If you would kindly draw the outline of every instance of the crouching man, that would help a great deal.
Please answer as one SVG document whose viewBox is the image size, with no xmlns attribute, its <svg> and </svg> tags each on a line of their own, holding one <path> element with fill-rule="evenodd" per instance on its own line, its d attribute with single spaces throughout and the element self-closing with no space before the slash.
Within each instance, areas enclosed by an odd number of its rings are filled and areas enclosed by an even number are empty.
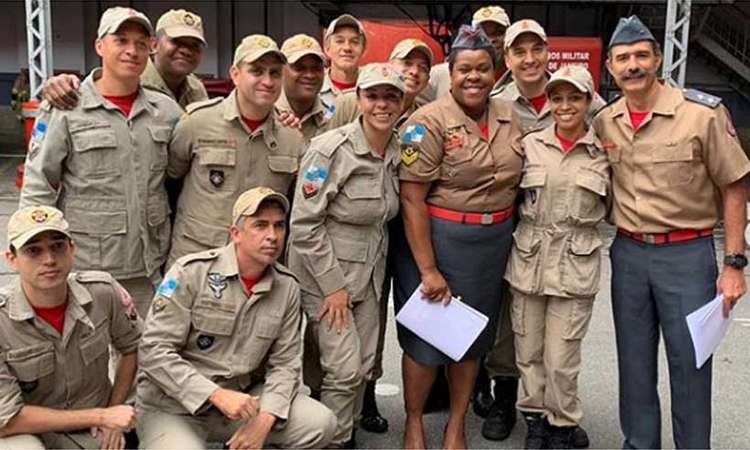
<svg viewBox="0 0 750 450">
<path fill-rule="evenodd" d="M 94 271 L 70 273 L 76 248 L 68 232 L 68 224 L 59 210 L 46 206 L 31 206 L 20 209 L 11 216 L 7 229 L 9 249 L 6 253 L 7 262 L 20 276 L 0 291 L 0 448 L 5 449 L 100 449 L 123 449 L 126 435 L 134 426 L 136 417 L 132 406 L 123 405 L 136 372 L 138 341 L 140 337 L 140 322 L 134 307 L 127 311 L 123 306 L 124 289 L 107 273 Z M 114 386 L 109 382 L 109 343 L 122 355 L 116 368 Z"/>
<path fill-rule="evenodd" d="M 301 361 L 300 320 L 301 316 L 299 287 L 293 275 L 276 261 L 283 250 L 289 204 L 285 197 L 269 188 L 261 187 L 244 192 L 234 204 L 230 229 L 231 242 L 227 246 L 182 257 L 172 266 L 158 290 L 147 319 L 139 351 L 142 368 L 137 381 L 137 404 L 141 413 L 138 430 L 142 449 L 204 449 L 207 442 L 221 441 L 233 449 L 259 448 L 267 444 L 287 448 L 324 447 L 331 441 L 336 424 L 335 416 L 323 405 L 298 392 Z"/>
</svg>

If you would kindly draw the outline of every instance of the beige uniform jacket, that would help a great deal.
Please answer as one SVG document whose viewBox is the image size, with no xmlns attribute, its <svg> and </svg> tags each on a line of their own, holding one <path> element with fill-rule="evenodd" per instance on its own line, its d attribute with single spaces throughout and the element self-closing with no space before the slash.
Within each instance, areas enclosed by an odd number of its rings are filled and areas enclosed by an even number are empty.
<svg viewBox="0 0 750 450">
<path fill-rule="evenodd" d="M 620 99 L 599 112 L 593 123 L 611 162 L 613 180 L 613 206 L 610 219 L 615 225 L 632 232 L 649 233 L 662 233 L 676 230 L 713 228 L 719 219 L 720 201 L 719 189 L 739 180 L 750 172 L 750 164 L 740 144 L 726 108 L 718 104 L 713 107 L 686 99 L 681 90 L 664 84 L 651 114 L 635 132 L 632 128 L 625 99 Z"/>
<path fill-rule="evenodd" d="M 548 100 L 538 114 L 529 100 L 524 97 L 519 91 L 510 71 L 507 71 L 494 87 L 491 96 L 499 98 L 512 103 L 514 110 L 518 115 L 523 135 L 524 134 L 543 129 L 554 123 Z M 598 93 L 595 93 L 587 113 L 586 123 L 591 123 L 595 114 L 603 107 L 605 106 L 605 102 Z M 551 75 L 548 72 L 547 77 Z"/>
<path fill-rule="evenodd" d="M 525 163 L 520 187 L 524 192 L 524 200 L 520 208 L 520 221 L 514 234 L 514 243 L 505 277 L 515 289 L 528 294 L 560 297 L 591 296 L 597 292 L 599 284 L 601 242 L 596 226 L 606 215 L 606 199 L 610 184 L 609 161 L 592 127 L 568 153 L 564 153 L 555 133 L 555 124 L 527 135 L 521 140 Z"/>
<path fill-rule="evenodd" d="M 388 235 L 386 223 L 396 215 L 399 206 L 397 168 L 399 162 L 397 137 L 394 131 L 383 160 L 370 147 L 365 138 L 361 123 L 357 120 L 349 125 L 333 130 L 313 140 L 303 159 L 300 175 L 295 192 L 294 207 L 291 216 L 291 231 L 288 259 L 289 267 L 297 274 L 302 289 L 315 297 L 322 298 L 345 287 L 354 302 L 366 300 L 373 291 L 379 299 L 384 277 Z"/>
<path fill-rule="evenodd" d="M 476 122 L 467 116 L 451 95 L 446 95 L 416 111 L 401 128 L 401 163 L 399 176 L 402 181 L 432 183 L 426 201 L 432 205 L 457 211 L 482 213 L 500 211 L 512 206 L 517 195 L 522 165 L 519 148 L 520 134 L 515 113 L 507 102 L 491 98 L 488 108 L 488 128 L 489 140 L 484 137 Z"/>
<path fill-rule="evenodd" d="M 209 409 L 208 396 L 219 387 L 245 392 L 256 380 L 250 374 L 266 363 L 265 382 L 260 401 L 260 411 L 269 413 L 283 420 L 287 419 L 291 401 L 297 393 L 301 367 L 300 308 L 299 287 L 293 275 L 279 263 L 269 267 L 250 293 L 240 279 L 234 243 L 223 247 L 182 257 L 172 266 L 158 290 L 147 319 L 139 349 L 139 373 L 137 379 L 137 406 L 147 409 L 175 414 L 199 414 Z"/>
<path fill-rule="evenodd" d="M 188 74 L 181 87 L 181 95 L 177 99 L 174 94 L 163 79 L 151 60 L 149 58 L 146 68 L 140 78 L 142 86 L 159 91 L 172 98 L 184 109 L 190 104 L 196 102 L 204 101 L 209 99 L 208 94 L 203 84 L 199 78 L 193 74 Z"/>
<path fill-rule="evenodd" d="M 333 116 L 329 123 L 329 128 L 334 129 L 353 122 L 361 115 L 357 102 L 357 98 L 356 91 L 352 91 L 338 96 L 335 101 Z M 395 125 L 396 129 L 400 128 L 406 121 L 421 105 L 417 100 L 400 116 Z"/>
<path fill-rule="evenodd" d="M 119 287 L 111 276 L 104 272 L 89 271 L 68 275 L 69 298 L 62 335 L 45 321 L 37 316 L 22 290 L 19 278 L 0 292 L 0 428 L 5 427 L 25 404 L 64 410 L 108 407 L 112 387 L 108 377 L 109 349 L 110 344 L 122 354 L 136 352 L 141 330 L 141 323 L 137 315 L 129 317 L 122 305 Z"/>
<path fill-rule="evenodd" d="M 307 145 L 311 139 L 331 129 L 331 120 L 334 115 L 335 108 L 332 104 L 331 106 L 325 104 L 319 95 L 312 109 L 300 119 L 300 130 Z M 276 103 L 276 107 L 277 111 L 284 111 L 293 112 L 286 96 L 283 92 Z"/>
<path fill-rule="evenodd" d="M 326 72 L 323 84 L 319 95 L 323 102 L 327 105 L 334 105 L 336 97 L 344 93 L 356 91 L 356 88 L 347 89 L 343 91 L 340 90 L 331 82 L 330 77 L 328 72 Z"/>
<path fill-rule="evenodd" d="M 254 187 L 266 186 L 283 193 L 289 192 L 297 171 L 304 144 L 300 131 L 280 125 L 272 115 L 257 129 L 251 134 L 242 120 L 236 101 L 236 90 L 225 99 L 218 98 L 189 106 L 187 114 L 177 123 L 169 149 L 168 175 L 173 178 L 185 177 L 183 188 L 178 201 L 169 264 L 185 255 L 222 246 L 227 243 L 233 204 L 241 193 Z"/>
<path fill-rule="evenodd" d="M 166 260 L 170 237 L 169 210 L 164 183 L 167 164 L 167 147 L 175 123 L 183 111 L 172 99 L 156 91 L 141 88 L 128 118 L 119 109 L 101 96 L 94 84 L 102 69 L 95 69 L 82 83 L 79 105 L 74 110 L 66 111 L 44 107 L 37 118 L 25 168 L 25 177 L 19 206 L 42 205 L 55 206 L 64 213 L 77 246 L 75 267 L 80 270 L 89 269 L 104 270 L 121 279 L 149 276 L 157 272 Z"/>
</svg>

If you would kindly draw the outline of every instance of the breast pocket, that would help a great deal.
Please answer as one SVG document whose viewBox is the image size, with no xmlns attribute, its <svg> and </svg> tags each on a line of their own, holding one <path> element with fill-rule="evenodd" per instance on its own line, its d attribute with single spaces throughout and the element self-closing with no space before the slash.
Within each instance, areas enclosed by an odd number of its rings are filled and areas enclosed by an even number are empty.
<svg viewBox="0 0 750 450">
<path fill-rule="evenodd" d="M 347 217 L 346 221 L 349 223 L 366 225 L 380 222 L 384 214 L 385 202 L 382 186 L 382 180 L 379 180 L 372 176 L 367 176 L 355 175 L 348 179 L 342 189 L 342 193 L 344 198 L 337 202 L 340 207 L 347 212 Z"/>
<path fill-rule="evenodd" d="M 6 353 L 6 361 L 12 373 L 16 378 L 23 394 L 25 400 L 36 399 L 41 402 L 52 390 L 54 386 L 55 358 L 54 348 L 51 344 L 45 343 L 22 348 L 11 350 Z"/>
<path fill-rule="evenodd" d="M 87 330 L 81 337 L 81 341 L 80 346 L 82 359 L 86 367 L 86 373 L 105 373 L 108 367 L 109 355 L 108 351 L 110 340 L 108 327 L 109 323 L 106 319 L 99 324 L 93 329 Z"/>
<path fill-rule="evenodd" d="M 118 144 L 115 132 L 111 127 L 98 127 L 94 128 L 87 128 L 71 129 L 71 138 L 73 150 L 72 154 L 67 161 L 68 168 L 71 172 L 84 179 L 92 179 L 118 176 L 121 169 L 118 163 L 116 150 Z"/>
<path fill-rule="evenodd" d="M 236 166 L 236 148 L 231 148 L 202 147 L 196 150 L 198 167 L 196 175 L 198 184 L 207 192 L 216 192 L 220 191 L 235 192 L 238 185 Z"/>
<path fill-rule="evenodd" d="M 680 141 L 672 141 L 655 144 L 652 149 L 653 175 L 653 180 L 655 185 L 661 187 L 672 187 L 684 185 L 691 183 L 694 177 L 694 150 L 693 143 L 688 139 Z"/>
<path fill-rule="evenodd" d="M 530 221 L 534 221 L 538 217 L 540 206 L 540 198 L 547 181 L 547 172 L 542 166 L 530 166 L 525 169 L 520 183 L 520 187 L 523 191 L 524 195 L 524 201 L 520 210 L 521 217 Z"/>
<path fill-rule="evenodd" d="M 570 205 L 572 209 L 572 216 L 580 220 L 597 219 L 603 214 L 605 205 L 603 199 L 606 195 L 609 182 L 608 174 L 603 173 L 587 168 L 582 168 L 576 175 L 573 196 L 572 194 L 573 201 Z"/>
<path fill-rule="evenodd" d="M 250 331 L 250 337 L 245 344 L 246 348 L 242 351 L 243 363 L 244 370 L 251 371 L 256 369 L 266 357 L 274 342 L 280 334 L 282 317 L 271 314 L 263 313 L 257 315 Z"/>
<path fill-rule="evenodd" d="M 266 182 L 267 186 L 279 192 L 285 193 L 289 191 L 290 185 L 294 176 L 297 172 L 299 167 L 297 157 L 286 155 L 268 155 L 268 166 L 272 175 L 272 177 Z"/>
<path fill-rule="evenodd" d="M 161 173 L 166 171 L 168 159 L 167 146 L 171 136 L 171 129 L 167 127 L 154 125 L 148 127 L 149 134 L 154 144 L 155 151 L 152 159 L 151 168 L 152 171 Z"/>
<path fill-rule="evenodd" d="M 189 339 L 188 348 L 201 353 L 206 353 L 221 354 L 230 358 L 234 352 L 231 341 L 235 323 L 235 314 L 230 312 L 208 306 L 197 306 L 194 310 L 192 316 L 192 322 L 194 330 Z"/>
</svg>

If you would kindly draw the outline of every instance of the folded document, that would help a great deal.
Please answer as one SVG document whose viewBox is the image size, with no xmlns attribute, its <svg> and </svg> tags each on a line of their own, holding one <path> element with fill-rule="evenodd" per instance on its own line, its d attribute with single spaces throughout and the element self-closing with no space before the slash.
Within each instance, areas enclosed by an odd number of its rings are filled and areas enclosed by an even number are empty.
<svg viewBox="0 0 750 450">
<path fill-rule="evenodd" d="M 488 323 L 488 317 L 472 307 L 462 302 L 459 298 L 453 297 L 449 305 L 444 305 L 440 302 L 431 302 L 423 298 L 421 283 L 396 316 L 396 321 L 424 340 L 456 361 L 460 361 Z"/>
<path fill-rule="evenodd" d="M 732 318 L 723 318 L 723 301 L 724 297 L 720 294 L 710 302 L 693 312 L 687 315 L 686 320 L 693 343 L 695 351 L 696 363 L 696 368 L 700 369 L 707 360 L 716 350 L 728 331 Z"/>
</svg>

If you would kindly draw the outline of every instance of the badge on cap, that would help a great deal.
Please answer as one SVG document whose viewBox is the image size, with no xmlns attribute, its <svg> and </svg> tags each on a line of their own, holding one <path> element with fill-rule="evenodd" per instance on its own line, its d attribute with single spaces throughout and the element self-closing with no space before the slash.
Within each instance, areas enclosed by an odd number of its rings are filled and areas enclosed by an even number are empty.
<svg viewBox="0 0 750 450">
<path fill-rule="evenodd" d="M 426 131 L 425 126 L 417 124 L 408 126 L 404 133 L 402 137 L 402 143 L 409 144 L 419 144 L 423 141 Z"/>
<path fill-rule="evenodd" d="M 195 18 L 190 13 L 186 13 L 183 17 L 183 21 L 186 25 L 191 27 L 195 25 Z"/>
<path fill-rule="evenodd" d="M 47 212 L 43 210 L 39 209 L 38 209 L 31 211 L 30 216 L 31 220 L 37 223 L 43 223 L 47 221 L 49 216 Z"/>
<path fill-rule="evenodd" d="M 211 289 L 214 299 L 219 300 L 222 298 L 223 292 L 227 287 L 226 277 L 216 272 L 212 272 L 207 275 L 208 279 L 209 287 Z"/>
<path fill-rule="evenodd" d="M 401 153 L 401 161 L 407 166 L 409 166 L 415 162 L 419 159 L 419 152 L 415 146 L 410 144 L 402 144 Z"/>
<path fill-rule="evenodd" d="M 302 192 L 305 199 L 309 199 L 317 194 L 327 178 L 328 172 L 324 169 L 320 168 L 315 165 L 311 165 L 307 170 L 304 175 L 302 187 Z"/>
<path fill-rule="evenodd" d="M 209 170 L 209 180 L 213 186 L 217 188 L 223 185 L 225 179 L 224 170 Z"/>
</svg>

